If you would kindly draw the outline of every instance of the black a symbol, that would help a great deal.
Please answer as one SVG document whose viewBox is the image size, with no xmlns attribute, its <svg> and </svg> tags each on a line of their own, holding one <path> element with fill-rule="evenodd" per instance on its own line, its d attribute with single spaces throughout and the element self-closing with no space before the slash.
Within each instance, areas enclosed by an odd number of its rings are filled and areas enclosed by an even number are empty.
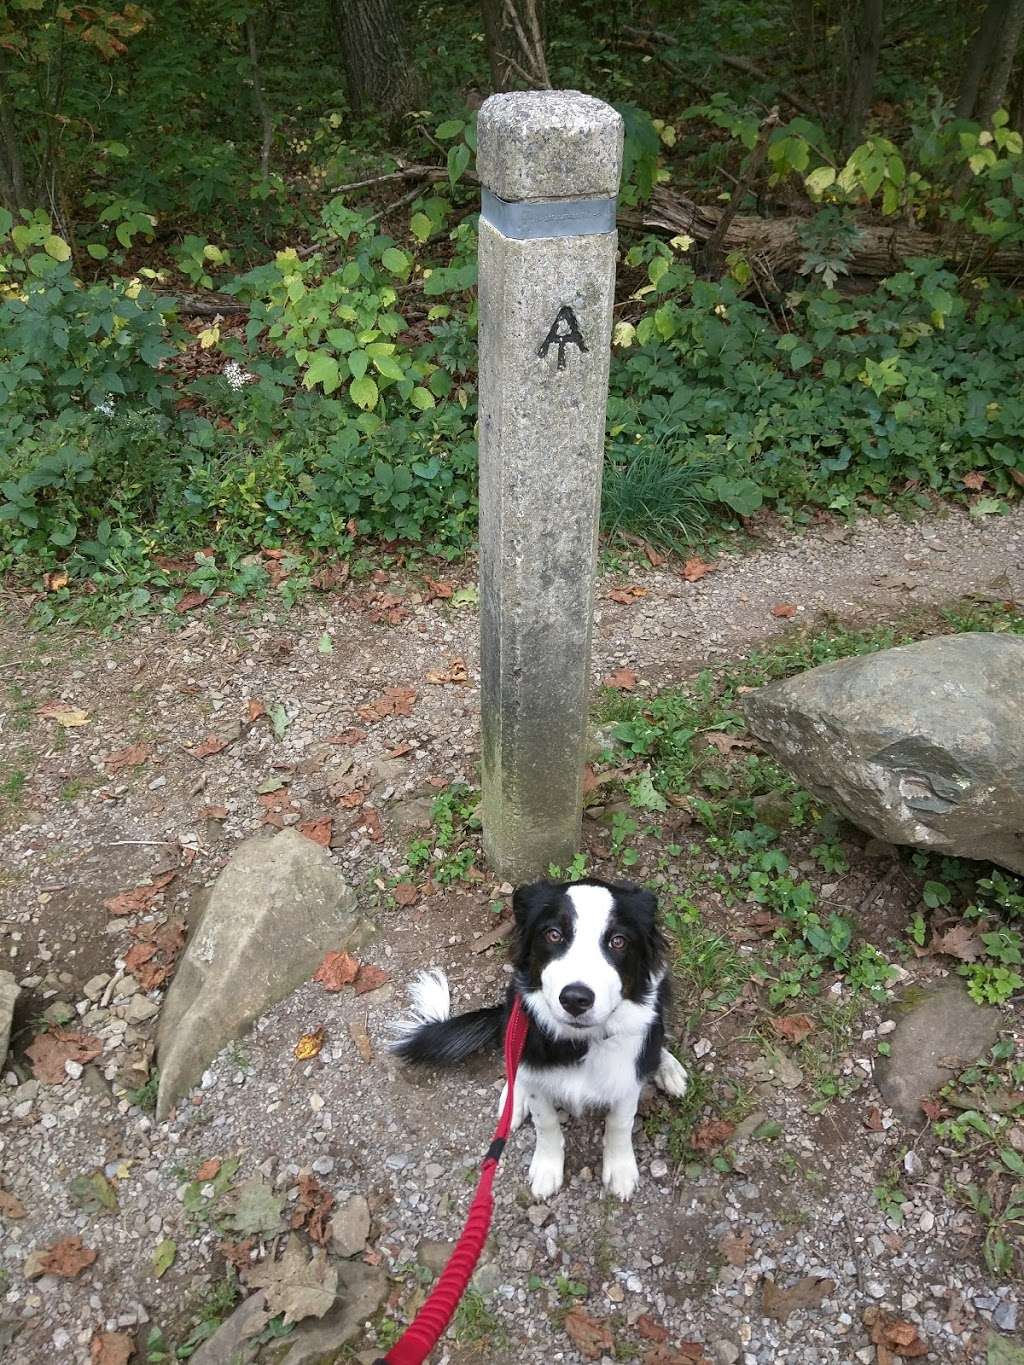
<svg viewBox="0 0 1024 1365">
<path fill-rule="evenodd" d="M 583 339 L 578 320 L 572 308 L 566 304 L 560 308 L 538 353 L 539 358 L 545 358 L 552 344 L 557 344 L 558 348 L 557 369 L 565 370 L 565 347 L 571 343 L 576 344 L 581 352 L 585 353 L 588 349 Z"/>
</svg>

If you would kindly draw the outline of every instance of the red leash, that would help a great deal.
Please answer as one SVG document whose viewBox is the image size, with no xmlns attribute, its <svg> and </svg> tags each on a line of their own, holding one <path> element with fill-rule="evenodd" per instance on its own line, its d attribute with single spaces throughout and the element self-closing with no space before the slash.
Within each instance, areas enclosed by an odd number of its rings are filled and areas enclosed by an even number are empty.
<svg viewBox="0 0 1024 1365">
<path fill-rule="evenodd" d="M 462 1234 L 448 1262 L 416 1317 L 396 1344 L 374 1365 L 421 1365 L 435 1346 L 451 1320 L 473 1274 L 487 1238 L 493 1214 L 493 1178 L 511 1128 L 515 1080 L 528 1032 L 528 1020 L 520 999 L 516 995 L 505 1032 L 504 1049 L 507 1090 L 505 1101 L 492 1141 L 482 1164 L 481 1174 Z"/>
</svg>

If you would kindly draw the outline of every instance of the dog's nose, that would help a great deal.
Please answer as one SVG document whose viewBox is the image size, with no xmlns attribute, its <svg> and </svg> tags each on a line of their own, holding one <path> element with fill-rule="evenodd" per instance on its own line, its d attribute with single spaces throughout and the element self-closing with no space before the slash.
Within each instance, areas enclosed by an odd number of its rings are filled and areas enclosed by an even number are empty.
<svg viewBox="0 0 1024 1365">
<path fill-rule="evenodd" d="M 572 983 L 564 988 L 560 993 L 559 1000 L 566 1012 L 575 1017 L 582 1015 L 594 1005 L 595 995 L 593 991 L 582 983 Z"/>
</svg>

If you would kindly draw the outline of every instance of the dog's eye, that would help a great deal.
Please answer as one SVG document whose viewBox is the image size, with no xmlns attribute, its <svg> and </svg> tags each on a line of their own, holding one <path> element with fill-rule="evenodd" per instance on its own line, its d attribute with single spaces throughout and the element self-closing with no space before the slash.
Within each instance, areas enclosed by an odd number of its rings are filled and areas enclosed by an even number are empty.
<svg viewBox="0 0 1024 1365">
<path fill-rule="evenodd" d="M 627 941 L 625 937 L 621 934 L 614 934 L 609 941 L 609 945 L 613 951 L 620 952 L 625 949 Z"/>
<path fill-rule="evenodd" d="M 548 942 L 553 944 L 557 944 L 563 942 L 563 936 L 560 930 L 556 928 L 550 928 L 545 932 L 545 937 Z"/>
</svg>

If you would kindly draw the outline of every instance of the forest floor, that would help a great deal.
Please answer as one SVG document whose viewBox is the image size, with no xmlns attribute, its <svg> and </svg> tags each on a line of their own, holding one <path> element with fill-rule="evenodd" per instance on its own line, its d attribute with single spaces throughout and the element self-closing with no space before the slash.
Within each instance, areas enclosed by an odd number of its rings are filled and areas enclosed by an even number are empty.
<svg viewBox="0 0 1024 1365">
<path fill-rule="evenodd" d="M 446 1244 L 458 1235 L 501 1085 L 495 1058 L 443 1077 L 406 1075 L 382 1049 L 382 1029 L 414 971 L 434 963 L 449 972 L 456 1008 L 495 1000 L 506 978 L 502 942 L 489 942 L 510 895 L 446 842 L 431 804 L 448 792 L 447 818 L 457 819 L 461 787 L 478 781 L 478 629 L 469 568 L 442 588 L 388 575 L 284 611 L 203 606 L 173 620 L 140 620 L 115 637 L 27 627 L 14 600 L 0 629 L 0 960 L 22 987 L 0 1090 L 0 1343 L 20 1365 L 126 1359 L 102 1333 L 132 1338 L 140 1362 L 185 1358 L 241 1294 L 229 1257 L 247 1269 L 294 1210 L 305 1171 L 343 1208 L 364 1195 L 371 1218 L 361 1262 L 380 1272 L 384 1301 L 363 1334 L 333 1358 L 372 1360 L 414 1310 Z M 874 1061 L 892 1015 L 892 999 L 855 995 L 841 982 L 822 999 L 798 1002 L 812 1033 L 792 1046 L 774 1033 L 762 994 L 746 982 L 761 950 L 748 906 L 722 896 L 720 858 L 685 834 L 672 807 L 630 837 L 632 878 L 673 877 L 702 912 L 704 938 L 678 963 L 683 1010 L 674 1043 L 695 1077 L 685 1108 L 651 1096 L 635 1134 L 642 1184 L 629 1207 L 602 1197 L 597 1123 L 574 1121 L 567 1128 L 567 1186 L 545 1206 L 533 1204 L 525 1182 L 532 1134 L 515 1137 L 498 1176 L 496 1223 L 484 1266 L 437 1359 L 453 1362 L 707 1361 L 751 1364 L 898 1360 L 1021 1361 L 1019 1285 L 992 1275 L 982 1254 L 988 1227 L 960 1193 L 985 1178 L 984 1152 L 943 1143 L 926 1119 L 909 1129 L 886 1108 L 873 1082 Z M 677 684 L 805 628 L 875 625 L 956 603 L 1024 599 L 1024 514 L 981 520 L 946 511 L 913 525 L 892 518 L 776 535 L 688 583 L 675 562 L 600 579 L 594 642 L 594 682 L 627 669 L 641 694 Z M 199 1090 L 163 1125 L 152 1120 L 149 1067 L 164 982 L 124 972 L 128 951 L 165 930 L 149 966 L 172 963 L 198 902 L 242 837 L 297 822 L 328 846 L 378 932 L 364 955 L 388 980 L 366 995 L 305 984 L 211 1065 Z M 842 826 L 843 875 L 821 869 L 798 828 L 779 837 L 819 893 L 885 949 L 920 904 L 920 887 L 859 831 Z M 42 1029 L 74 1022 L 103 1036 L 103 1051 L 56 1084 L 36 1079 L 26 1050 Z M 623 853 L 600 809 L 584 822 L 589 866 L 615 875 Z M 686 982 L 711 944 L 742 986 L 725 1006 L 714 981 Z M 84 1267 L 58 1260 L 24 1273 L 33 1253 L 76 1235 L 98 1256 Z M 903 961 L 900 991 L 944 977 L 948 965 L 928 956 Z M 267 1217 L 250 1235 L 231 1188 L 247 1180 Z M 300 1036 L 319 1026 L 327 1037 L 319 1056 L 302 1064 L 292 1054 Z M 999 1021 L 1019 1049 L 1024 1019 L 1019 1001 Z M 107 901 L 144 886 L 134 914 L 111 914 Z M 425 867 L 409 854 L 417 839 L 436 851 Z"/>
</svg>

